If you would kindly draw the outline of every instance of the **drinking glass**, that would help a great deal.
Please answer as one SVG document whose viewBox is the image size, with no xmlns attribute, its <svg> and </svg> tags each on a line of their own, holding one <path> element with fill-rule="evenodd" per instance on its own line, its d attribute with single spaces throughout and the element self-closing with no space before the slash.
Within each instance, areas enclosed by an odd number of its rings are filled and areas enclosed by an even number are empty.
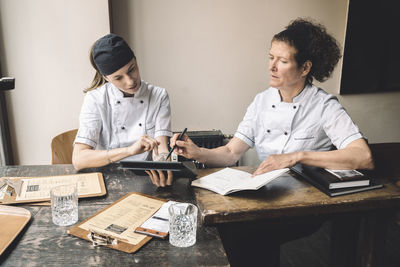
<svg viewBox="0 0 400 267">
<path fill-rule="evenodd" d="M 175 203 L 170 206 L 168 210 L 169 212 L 169 242 L 173 245 L 179 247 L 188 247 L 194 245 L 196 242 L 197 218 L 198 209 L 195 205 L 188 203 Z"/>
<path fill-rule="evenodd" d="M 78 201 L 77 184 L 71 184 L 69 185 L 63 185 L 57 186 L 51 189 L 50 194 L 51 199 L 52 219 L 53 223 L 60 226 L 66 226 L 74 224 L 78 221 Z"/>
</svg>

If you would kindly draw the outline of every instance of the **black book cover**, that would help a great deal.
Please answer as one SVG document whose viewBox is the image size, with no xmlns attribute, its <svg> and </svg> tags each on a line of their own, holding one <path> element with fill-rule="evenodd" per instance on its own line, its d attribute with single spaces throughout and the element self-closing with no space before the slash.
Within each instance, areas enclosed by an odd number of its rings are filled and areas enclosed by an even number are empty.
<svg viewBox="0 0 400 267">
<path fill-rule="evenodd" d="M 342 173 L 342 180 L 330 172 L 323 168 L 306 165 L 302 164 L 303 170 L 310 178 L 314 179 L 319 183 L 324 186 L 328 189 L 335 189 L 353 187 L 364 186 L 368 186 L 370 183 L 370 178 L 356 171 L 353 171 L 357 174 L 350 176 L 343 177 L 346 175 Z M 346 172 L 352 172 L 351 170 Z"/>
<path fill-rule="evenodd" d="M 379 183 L 376 179 L 370 178 L 370 182 L 369 185 L 365 186 L 353 187 L 334 189 L 329 189 L 325 186 L 321 184 L 316 180 L 312 178 L 306 173 L 305 172 L 303 167 L 306 166 L 301 164 L 296 164 L 296 165 L 290 168 L 290 170 L 317 188 L 324 193 L 331 197 L 360 192 L 375 189 L 384 187 L 383 186 L 383 184 Z"/>
</svg>

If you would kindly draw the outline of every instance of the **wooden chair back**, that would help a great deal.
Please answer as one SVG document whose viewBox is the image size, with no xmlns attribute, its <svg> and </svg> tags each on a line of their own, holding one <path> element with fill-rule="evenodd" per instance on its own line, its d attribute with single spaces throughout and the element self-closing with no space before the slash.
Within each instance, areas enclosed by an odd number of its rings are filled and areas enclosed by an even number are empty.
<svg viewBox="0 0 400 267">
<path fill-rule="evenodd" d="M 71 164 L 72 162 L 73 143 L 75 139 L 78 129 L 74 129 L 60 134 L 56 136 L 52 139 L 51 145 L 52 157 L 52 164 Z"/>
</svg>

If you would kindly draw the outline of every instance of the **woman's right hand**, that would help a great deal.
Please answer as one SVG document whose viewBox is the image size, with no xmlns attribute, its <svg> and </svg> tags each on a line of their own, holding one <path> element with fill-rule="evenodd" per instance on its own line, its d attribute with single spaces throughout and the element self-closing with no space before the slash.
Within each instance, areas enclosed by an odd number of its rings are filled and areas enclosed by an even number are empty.
<svg viewBox="0 0 400 267">
<path fill-rule="evenodd" d="M 173 179 L 173 175 L 172 171 L 167 171 L 166 174 L 168 175 L 165 175 L 165 172 L 160 170 L 146 170 L 145 172 L 147 173 L 151 180 L 153 184 L 157 186 L 158 187 L 163 187 L 172 185 Z"/>
<path fill-rule="evenodd" d="M 170 147 L 172 148 L 176 144 L 177 146 L 174 151 L 176 154 L 184 157 L 188 159 L 196 159 L 199 157 L 200 153 L 200 149 L 187 135 L 183 135 L 182 140 L 177 140 L 179 134 L 177 133 L 178 134 L 174 134 L 170 141 Z"/>
<path fill-rule="evenodd" d="M 147 135 L 142 135 L 137 141 L 130 146 L 129 145 L 128 150 L 130 155 L 135 155 L 143 153 L 147 151 L 150 151 L 154 149 L 155 156 L 156 155 L 158 155 L 158 145 L 160 145 L 160 142 L 153 138 Z"/>
</svg>

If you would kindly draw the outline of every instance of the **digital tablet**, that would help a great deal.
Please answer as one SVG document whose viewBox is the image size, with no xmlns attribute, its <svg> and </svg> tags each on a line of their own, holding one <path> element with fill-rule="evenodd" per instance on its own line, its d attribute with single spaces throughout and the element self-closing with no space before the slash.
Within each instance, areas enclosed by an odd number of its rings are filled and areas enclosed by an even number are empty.
<svg viewBox="0 0 400 267">
<path fill-rule="evenodd" d="M 146 175 L 145 170 L 152 170 L 171 171 L 174 173 L 174 177 L 180 177 L 195 178 L 197 175 L 197 170 L 195 165 L 192 161 L 174 162 L 150 161 L 136 161 L 120 160 L 121 168 L 126 169 L 132 170 L 135 174 L 142 175 Z"/>
</svg>

